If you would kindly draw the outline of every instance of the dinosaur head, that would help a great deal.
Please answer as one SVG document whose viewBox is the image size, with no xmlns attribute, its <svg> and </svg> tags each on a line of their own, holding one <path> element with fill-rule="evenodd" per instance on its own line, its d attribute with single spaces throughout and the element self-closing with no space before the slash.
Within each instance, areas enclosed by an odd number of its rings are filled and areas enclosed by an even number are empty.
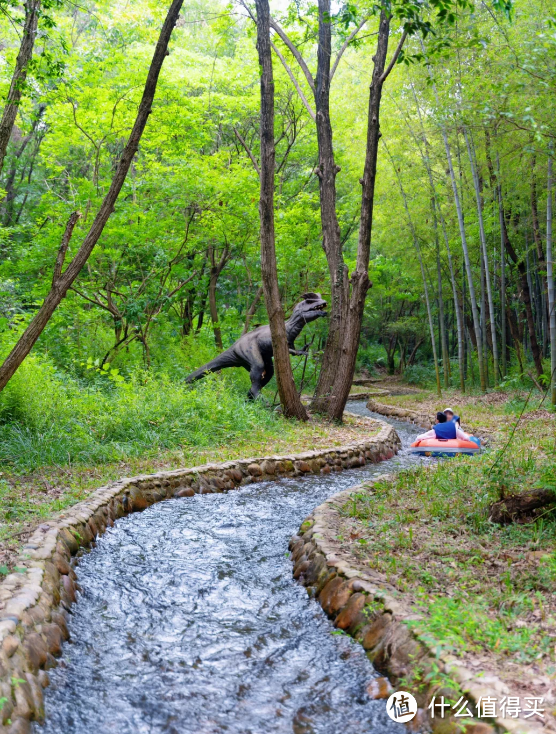
<svg viewBox="0 0 556 734">
<path fill-rule="evenodd" d="M 294 308 L 290 320 L 299 320 L 306 323 L 328 315 L 325 310 L 327 303 L 321 296 L 319 293 L 306 293 L 303 297 L 303 301 L 299 302 Z"/>
</svg>

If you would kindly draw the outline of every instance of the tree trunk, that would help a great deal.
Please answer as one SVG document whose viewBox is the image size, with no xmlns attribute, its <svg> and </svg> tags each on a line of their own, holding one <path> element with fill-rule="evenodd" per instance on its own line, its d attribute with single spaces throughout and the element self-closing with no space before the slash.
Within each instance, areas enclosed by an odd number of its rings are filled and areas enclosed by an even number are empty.
<svg viewBox="0 0 556 734">
<path fill-rule="evenodd" d="M 221 352 L 223 349 L 223 345 L 220 325 L 219 324 L 216 297 L 216 289 L 218 277 L 218 274 L 211 272 L 209 283 L 208 297 L 209 299 L 209 307 L 213 329 L 214 337 L 216 346 Z"/>
<path fill-rule="evenodd" d="M 500 225 L 504 242 L 503 248 L 517 267 L 519 278 L 520 289 L 519 296 L 525 308 L 530 344 L 536 370 L 539 377 L 543 374 L 541 351 L 537 340 L 535 320 L 532 307 L 530 290 L 527 275 L 527 268 L 522 258 L 518 257 L 509 239 L 507 228 L 502 192 L 500 171 L 498 162 L 497 178 L 500 213 Z M 490 138 L 488 134 L 485 135 L 485 142 L 487 158 L 492 185 L 496 182 L 492 165 L 490 153 Z"/>
<path fill-rule="evenodd" d="M 440 246 L 438 232 L 438 226 L 434 198 L 431 203 L 433 214 L 435 237 L 436 258 L 437 270 L 438 304 L 442 355 L 444 384 L 445 389 L 450 387 L 450 368 L 449 355 L 444 312 L 444 305 L 442 289 L 442 275 L 440 253 Z"/>
<path fill-rule="evenodd" d="M 371 285 L 368 275 L 378 153 L 380 134 L 380 108 L 383 85 L 386 77 L 395 61 L 396 55 L 385 72 L 390 30 L 390 18 L 383 7 L 380 14 L 378 37 L 368 104 L 368 120 L 365 163 L 363 176 L 361 180 L 362 190 L 361 213 L 356 266 L 351 276 L 351 294 L 346 321 L 342 336 L 342 346 L 337 365 L 332 392 L 329 399 L 328 412 L 329 417 L 335 420 L 341 420 L 350 390 L 354 373 L 366 295 Z M 398 45 L 398 54 L 404 40 L 405 34 Z"/>
<path fill-rule="evenodd" d="M 552 225 L 553 193 L 552 189 L 553 185 L 553 168 L 552 147 L 549 152 L 548 165 L 547 190 L 547 240 L 546 249 L 547 271 L 548 296 L 549 312 L 551 372 L 550 378 L 551 392 L 551 401 L 552 405 L 556 405 L 556 321 L 555 300 L 553 256 Z"/>
<path fill-rule="evenodd" d="M 216 298 L 216 290 L 218 279 L 229 258 L 230 254 L 228 245 L 225 246 L 219 262 L 216 261 L 216 255 L 215 248 L 212 244 L 208 249 L 208 256 L 210 264 L 209 286 L 208 291 L 209 307 L 216 347 L 221 351 L 223 350 L 223 345 L 220 325 L 219 322 Z"/>
<path fill-rule="evenodd" d="M 342 332 L 346 322 L 349 294 L 348 271 L 343 259 L 341 235 L 336 209 L 336 177 L 340 169 L 335 163 L 332 127 L 330 117 L 330 71 L 332 47 L 331 38 L 331 0 L 319 0 L 319 39 L 317 55 L 317 75 L 314 93 L 316 109 L 316 124 L 319 158 L 317 173 L 319 180 L 320 208 L 322 233 L 322 246 L 326 255 L 329 270 L 331 289 L 331 298 L 328 335 L 312 407 L 316 412 L 328 412 L 331 394 L 340 359 L 342 343 Z"/>
<path fill-rule="evenodd" d="M 28 67 L 32 57 L 37 31 L 38 19 L 42 0 L 28 0 L 25 4 L 25 19 L 21 43 L 6 102 L 0 124 L 0 173 L 1 173 L 8 145 L 15 121 L 27 75 Z"/>
<path fill-rule="evenodd" d="M 423 284 L 431 342 L 436 379 L 437 389 L 437 395 L 442 396 L 440 376 L 436 346 L 432 313 L 425 271 L 418 239 L 408 206 L 406 194 L 403 185 L 400 174 L 384 141 L 383 141 L 397 178 L 410 228 L 420 267 Z"/>
<path fill-rule="evenodd" d="M 520 298 L 525 308 L 530 344 L 533 358 L 537 374 L 540 377 L 543 373 L 541 354 L 536 334 L 536 330 L 527 275 L 527 269 L 523 259 L 518 256 L 508 236 L 506 220 L 504 215 L 502 224 L 504 235 L 505 249 L 514 263 L 517 267 L 519 278 L 519 291 Z"/>
<path fill-rule="evenodd" d="M 151 112 L 159 76 L 167 51 L 172 32 L 184 0 L 173 0 L 160 34 L 149 70 L 142 98 L 134 125 L 121 157 L 110 187 L 94 220 L 89 231 L 75 256 L 62 275 L 57 263 L 52 286 L 41 307 L 0 368 L 0 392 L 4 387 L 29 353 L 58 306 L 77 277 L 96 245 L 113 210 L 133 159 L 138 149 L 139 143 Z M 75 220 L 70 228 L 74 214 L 71 216 L 60 250 L 65 255 Z"/>
<path fill-rule="evenodd" d="M 502 525 L 517 522 L 524 522 L 525 518 L 532 520 L 537 516 L 539 510 L 552 506 L 556 501 L 556 493 L 554 489 L 550 488 L 538 488 L 511 495 L 491 504 L 489 508 L 489 521 Z"/>
<path fill-rule="evenodd" d="M 256 311 L 263 293 L 263 288 L 264 287 L 260 286 L 257 291 L 255 296 L 246 314 L 244 326 L 242 332 L 242 336 L 247 333 L 248 333 L 251 321 Z"/>
<path fill-rule="evenodd" d="M 482 339 L 480 321 L 468 248 L 462 209 L 453 166 L 450 148 L 446 129 L 442 125 L 442 133 L 456 208 L 467 277 L 473 321 L 473 327 L 476 340 L 477 355 L 478 361 L 480 385 L 482 391 L 486 392 L 486 381 L 484 368 Z"/>
<path fill-rule="evenodd" d="M 539 276 L 541 284 L 541 308 L 543 339 L 543 352 L 546 353 L 547 336 L 549 331 L 548 320 L 548 298 L 547 293 L 548 289 L 547 284 L 546 269 L 546 263 L 540 231 L 538 209 L 537 185 L 535 173 L 536 157 L 533 155 L 531 166 L 531 208 L 533 235 L 536 247 L 537 257 L 537 272 Z"/>
<path fill-rule="evenodd" d="M 21 209 L 17 217 L 15 211 L 15 201 L 18 193 L 18 189 L 15 184 L 15 180 L 18 170 L 18 163 L 21 159 L 30 142 L 36 134 L 38 124 L 41 120 L 46 108 L 46 104 L 41 104 L 38 108 L 33 120 L 32 126 L 30 131 L 21 142 L 18 148 L 13 155 L 13 159 L 5 184 L 6 195 L 3 202 L 4 208 L 4 215 L 3 220 L 6 227 L 15 224 L 21 213 Z M 42 137 L 39 133 L 35 148 L 31 155 L 30 167 L 28 176 L 29 180 L 32 174 L 33 165 L 41 144 Z M 24 176 L 26 165 L 24 165 L 21 174 L 20 181 Z"/>
<path fill-rule="evenodd" d="M 494 372 L 494 384 L 497 385 L 499 381 L 499 365 L 495 314 L 491 280 L 485 231 L 482 210 L 482 202 L 476 156 L 474 146 L 468 130 L 464 126 L 464 135 L 468 152 L 473 179 L 476 198 L 482 254 L 482 258 L 484 263 L 486 286 L 490 319 Z"/>
<path fill-rule="evenodd" d="M 257 22 L 257 46 L 259 58 L 261 99 L 260 164 L 260 209 L 261 269 L 266 306 L 269 318 L 272 341 L 277 384 L 284 416 L 307 420 L 308 416 L 297 392 L 293 376 L 286 333 L 284 315 L 279 291 L 275 247 L 274 210 L 275 151 L 274 138 L 274 87 L 270 35 L 270 13 L 268 0 L 256 0 Z"/>
<path fill-rule="evenodd" d="M 497 189 L 501 240 L 500 249 L 500 256 L 501 260 L 500 264 L 501 282 L 500 298 L 501 302 L 501 338 L 502 360 L 502 374 L 504 378 L 507 374 L 507 354 L 506 301 L 506 254 L 505 247 L 503 202 L 499 172 L 499 163 L 497 159 L 498 176 Z"/>
</svg>

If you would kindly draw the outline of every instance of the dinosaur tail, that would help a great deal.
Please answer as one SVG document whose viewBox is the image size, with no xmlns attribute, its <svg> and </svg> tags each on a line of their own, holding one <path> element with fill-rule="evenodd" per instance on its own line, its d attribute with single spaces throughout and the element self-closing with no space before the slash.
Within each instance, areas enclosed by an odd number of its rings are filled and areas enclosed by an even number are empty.
<svg viewBox="0 0 556 734">
<path fill-rule="evenodd" d="M 189 384 L 203 378 L 206 374 L 218 372 L 223 369 L 230 367 L 236 367 L 241 366 L 231 353 L 224 352 L 189 375 L 185 378 L 185 382 Z"/>
</svg>

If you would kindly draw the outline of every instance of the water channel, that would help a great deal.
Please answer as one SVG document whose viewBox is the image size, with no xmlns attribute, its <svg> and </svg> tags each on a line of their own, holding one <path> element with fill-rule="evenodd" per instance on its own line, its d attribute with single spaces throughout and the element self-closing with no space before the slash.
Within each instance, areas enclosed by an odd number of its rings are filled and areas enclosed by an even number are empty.
<svg viewBox="0 0 556 734">
<path fill-rule="evenodd" d="M 284 479 L 252 485 L 233 492 L 164 501 L 118 521 L 80 561 L 77 571 L 82 591 L 70 619 L 71 642 L 67 643 L 59 666 L 50 672 L 51 686 L 45 690 L 46 724 L 34 728 L 35 734 L 363 734 L 403 734 L 404 729 L 387 718 L 384 701 L 370 700 L 364 688 L 376 674 L 360 646 L 345 635 L 334 635 L 332 626 L 316 602 L 292 579 L 292 565 L 287 555 L 288 542 L 306 516 L 328 497 L 371 476 L 408 465 L 418 460 L 404 450 L 389 461 L 333 475 Z M 410 424 L 388 420 L 397 429 L 405 449 L 419 430 Z M 363 402 L 348 404 L 348 410 L 372 417 Z"/>
</svg>

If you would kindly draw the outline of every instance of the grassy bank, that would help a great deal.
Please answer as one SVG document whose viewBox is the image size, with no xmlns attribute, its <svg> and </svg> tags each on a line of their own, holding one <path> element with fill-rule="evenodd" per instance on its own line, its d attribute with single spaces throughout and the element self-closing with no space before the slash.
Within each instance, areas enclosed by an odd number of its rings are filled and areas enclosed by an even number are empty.
<svg viewBox="0 0 556 734">
<path fill-rule="evenodd" d="M 344 508 L 340 535 L 343 545 L 363 565 L 371 568 L 408 598 L 422 618 L 417 624 L 432 649 L 447 651 L 464 660 L 471 669 L 499 675 L 523 695 L 546 696 L 556 675 L 556 510 L 552 505 L 507 526 L 490 522 L 490 504 L 510 495 L 537 488 L 556 488 L 556 426 L 554 414 L 538 407 L 539 399 L 534 399 L 524 411 L 524 394 L 495 394 L 463 397 L 455 391 L 441 400 L 461 412 L 463 424 L 492 435 L 491 447 L 484 455 L 437 462 L 399 473 L 394 480 L 363 487 Z M 382 402 L 433 411 L 440 403 L 434 395 L 424 393 L 383 398 Z"/>
<path fill-rule="evenodd" d="M 321 447 L 345 444 L 369 434 L 369 427 L 354 419 L 340 427 L 315 419 L 305 425 L 286 420 L 263 401 L 247 402 L 241 375 L 212 376 L 191 386 L 162 374 L 138 372 L 123 379 L 117 374 L 95 374 L 86 382 L 57 372 L 53 367 L 30 358 L 0 396 L 0 571 L 8 569 L 18 547 L 30 528 L 64 508 L 83 499 L 98 486 L 121 477 L 243 457 L 285 454 Z"/>
</svg>

